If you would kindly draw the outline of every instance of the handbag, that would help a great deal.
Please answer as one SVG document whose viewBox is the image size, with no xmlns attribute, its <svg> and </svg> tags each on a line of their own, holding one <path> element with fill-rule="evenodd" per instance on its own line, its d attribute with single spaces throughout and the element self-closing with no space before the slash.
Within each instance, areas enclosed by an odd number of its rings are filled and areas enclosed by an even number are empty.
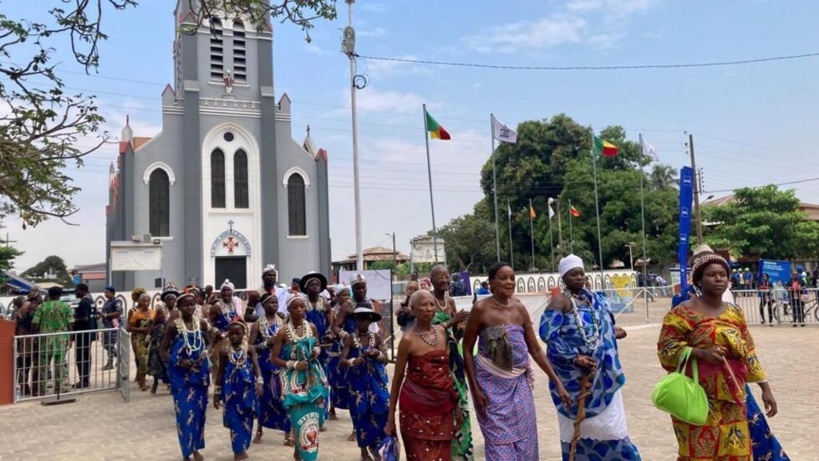
<svg viewBox="0 0 819 461">
<path fill-rule="evenodd" d="M 698 426 L 704 425 L 707 420 L 709 409 L 708 399 L 704 388 L 699 384 L 698 375 L 698 368 L 696 359 L 691 357 L 692 348 L 688 347 L 681 352 L 677 369 L 666 376 L 657 383 L 652 393 L 652 401 L 657 408 L 684 422 Z M 684 371 L 689 359 L 691 359 L 693 374 L 693 378 L 686 376 Z"/>
</svg>

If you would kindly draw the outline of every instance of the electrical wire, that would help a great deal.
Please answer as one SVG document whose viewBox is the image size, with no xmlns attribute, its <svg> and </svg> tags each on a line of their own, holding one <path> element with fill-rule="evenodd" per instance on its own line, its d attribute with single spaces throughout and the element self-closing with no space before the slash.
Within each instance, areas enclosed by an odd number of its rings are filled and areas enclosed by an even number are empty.
<svg viewBox="0 0 819 461">
<path fill-rule="evenodd" d="M 740 60 L 693 63 L 664 64 L 623 65 L 601 66 L 523 66 L 441 61 L 406 58 L 357 55 L 355 56 L 363 59 L 429 65 L 478 68 L 505 70 L 566 71 L 591 71 L 624 70 L 666 69 L 685 68 L 700 68 L 743 65 L 819 57 L 819 52 Z"/>
</svg>

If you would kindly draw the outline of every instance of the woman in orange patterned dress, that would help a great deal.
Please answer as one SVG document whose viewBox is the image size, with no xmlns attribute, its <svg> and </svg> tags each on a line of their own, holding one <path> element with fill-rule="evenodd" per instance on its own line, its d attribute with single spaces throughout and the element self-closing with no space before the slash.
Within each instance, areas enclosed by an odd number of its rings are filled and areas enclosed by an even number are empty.
<svg viewBox="0 0 819 461">
<path fill-rule="evenodd" d="M 755 347 L 741 310 L 734 305 L 722 302 L 722 294 L 728 289 L 730 269 L 726 260 L 717 254 L 708 252 L 697 255 L 693 263 L 692 278 L 699 295 L 673 308 L 665 317 L 658 344 L 658 353 L 662 367 L 669 371 L 676 369 L 680 353 L 687 347 L 692 348 L 691 356 L 697 359 L 700 383 L 708 396 L 710 410 L 705 426 L 694 426 L 671 417 L 679 445 L 678 461 L 752 461 L 752 444 L 746 408 L 746 382 L 756 382 L 762 390 L 762 397 L 768 417 L 776 415 L 776 403 L 755 351 Z M 691 375 L 689 364 L 687 372 Z"/>
</svg>

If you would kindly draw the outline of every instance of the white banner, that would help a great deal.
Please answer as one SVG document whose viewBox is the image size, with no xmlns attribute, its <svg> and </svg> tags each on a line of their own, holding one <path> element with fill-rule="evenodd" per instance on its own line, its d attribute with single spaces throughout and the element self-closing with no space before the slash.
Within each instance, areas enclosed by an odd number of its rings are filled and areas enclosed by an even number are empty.
<svg viewBox="0 0 819 461">
<path fill-rule="evenodd" d="M 497 119 L 493 117 L 493 135 L 495 139 L 502 142 L 511 143 L 516 143 L 517 137 L 517 133 L 506 125 L 502 123 Z"/>
<path fill-rule="evenodd" d="M 392 295 L 392 286 L 390 270 L 374 270 L 354 271 L 340 270 L 338 277 L 339 282 L 349 286 L 351 277 L 360 273 L 366 278 L 367 290 L 367 295 L 369 298 L 381 301 L 391 299 Z"/>
<path fill-rule="evenodd" d="M 114 246 L 112 243 L 111 250 L 111 271 L 160 271 L 162 264 L 162 248 L 158 245 L 143 245 Z"/>
</svg>

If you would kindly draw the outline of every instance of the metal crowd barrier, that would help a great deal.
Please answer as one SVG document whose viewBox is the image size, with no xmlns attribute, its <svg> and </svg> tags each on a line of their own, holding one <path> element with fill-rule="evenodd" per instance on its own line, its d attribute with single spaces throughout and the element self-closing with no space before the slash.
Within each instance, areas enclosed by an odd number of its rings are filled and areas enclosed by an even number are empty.
<svg viewBox="0 0 819 461">
<path fill-rule="evenodd" d="M 783 325 L 819 325 L 819 289 L 809 288 L 802 290 L 798 293 L 794 293 L 787 289 L 762 292 L 758 290 L 731 290 L 735 304 L 741 308 L 748 324 Z"/>
<path fill-rule="evenodd" d="M 130 358 L 130 335 L 121 329 L 112 328 L 78 332 L 68 332 L 50 333 L 16 336 L 14 343 L 14 372 L 15 402 L 51 398 L 59 396 L 80 394 L 90 392 L 111 390 L 120 388 L 126 401 L 129 386 L 127 380 Z"/>
</svg>

